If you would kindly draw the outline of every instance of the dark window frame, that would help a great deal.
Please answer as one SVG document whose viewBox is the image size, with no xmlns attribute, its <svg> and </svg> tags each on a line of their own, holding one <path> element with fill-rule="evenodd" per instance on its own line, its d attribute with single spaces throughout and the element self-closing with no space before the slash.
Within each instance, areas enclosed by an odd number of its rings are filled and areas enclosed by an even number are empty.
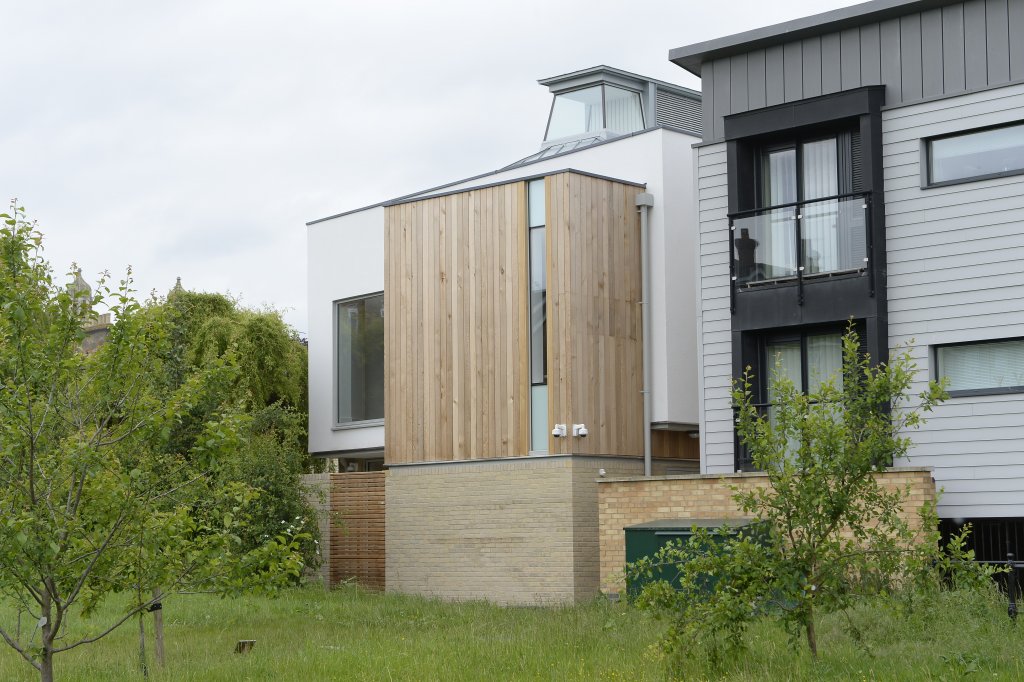
<svg viewBox="0 0 1024 682">
<path fill-rule="evenodd" d="M 1024 341 L 1024 336 L 1011 337 L 939 344 L 933 345 L 930 349 L 930 358 L 932 366 L 932 379 L 938 381 L 943 376 L 939 363 L 939 350 L 943 348 L 966 346 L 976 346 L 1015 341 Z M 998 395 L 1019 394 L 1024 393 L 1024 385 L 1019 386 L 997 387 L 974 389 L 946 390 L 951 398 Z"/>
<path fill-rule="evenodd" d="M 932 142 L 958 137 L 963 137 L 999 129 L 1019 126 L 1024 127 L 1024 119 L 996 124 L 925 137 L 921 139 L 921 189 L 937 188 L 988 180 L 1024 175 L 1024 167 L 1014 170 L 1004 171 L 935 182 L 932 181 Z"/>
</svg>

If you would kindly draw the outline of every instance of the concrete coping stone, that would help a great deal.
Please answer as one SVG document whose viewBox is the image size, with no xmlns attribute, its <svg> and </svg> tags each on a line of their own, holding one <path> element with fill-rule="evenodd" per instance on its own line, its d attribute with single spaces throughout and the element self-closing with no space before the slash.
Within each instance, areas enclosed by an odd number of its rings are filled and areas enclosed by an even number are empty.
<svg viewBox="0 0 1024 682">
<path fill-rule="evenodd" d="M 766 478 L 767 474 L 763 472 L 735 472 L 731 473 L 666 475 L 646 477 L 642 476 L 616 477 L 596 478 L 597 483 L 638 482 L 681 480 L 710 480 L 731 479 Z M 906 466 L 899 467 L 888 467 L 884 473 L 933 473 L 934 467 Z"/>
</svg>

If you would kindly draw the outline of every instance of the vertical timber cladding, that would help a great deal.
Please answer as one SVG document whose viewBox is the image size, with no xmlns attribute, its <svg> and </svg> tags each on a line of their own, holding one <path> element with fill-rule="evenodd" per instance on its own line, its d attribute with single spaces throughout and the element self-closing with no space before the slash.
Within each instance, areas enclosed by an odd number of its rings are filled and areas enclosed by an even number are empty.
<svg viewBox="0 0 1024 682">
<path fill-rule="evenodd" d="M 525 182 L 516 182 L 385 207 L 385 424 L 385 462 L 391 464 L 463 460 L 528 455 L 529 449 L 528 279 Z"/>
<path fill-rule="evenodd" d="M 549 424 L 566 423 L 571 432 L 572 423 L 585 423 L 590 435 L 586 438 L 549 438 L 549 452 L 557 454 L 643 455 L 642 346 L 640 222 L 634 199 L 643 187 L 567 172 L 546 177 L 546 208 L 548 267 L 548 356 Z"/>
</svg>

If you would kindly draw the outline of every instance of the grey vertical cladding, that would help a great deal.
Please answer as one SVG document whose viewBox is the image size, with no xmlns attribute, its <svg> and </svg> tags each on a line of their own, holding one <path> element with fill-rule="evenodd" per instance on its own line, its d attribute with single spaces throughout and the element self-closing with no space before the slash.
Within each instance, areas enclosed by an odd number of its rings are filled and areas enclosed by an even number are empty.
<svg viewBox="0 0 1024 682">
<path fill-rule="evenodd" d="M 765 54 L 764 50 L 756 50 L 748 53 L 747 70 L 748 98 L 748 108 L 753 109 L 766 107 L 766 75 Z"/>
<path fill-rule="evenodd" d="M 726 147 L 725 143 L 698 147 L 697 172 L 699 231 L 699 284 L 701 315 L 705 322 L 700 341 L 700 360 L 704 369 L 702 390 L 705 421 L 702 434 L 702 446 L 705 450 L 706 473 L 725 473 L 734 471 L 732 411 L 730 397 L 732 369 L 731 364 L 731 333 L 720 330 L 722 320 L 727 326 L 730 322 L 728 264 L 730 254 L 729 245 Z"/>
<path fill-rule="evenodd" d="M 956 95 L 1024 78 L 1024 0 L 968 0 L 883 21 L 789 42 L 710 62 L 703 69 L 705 141 L 721 140 L 724 132 L 722 116 L 874 84 L 886 85 L 886 104 L 891 106 L 939 96 Z"/>
<path fill-rule="evenodd" d="M 822 65 L 821 58 L 821 42 L 820 37 L 812 37 L 802 41 L 802 60 L 803 94 L 805 98 L 818 96 L 822 94 L 821 69 Z"/>
<path fill-rule="evenodd" d="M 901 43 L 902 89 L 904 100 L 921 99 L 923 80 L 921 57 L 921 18 L 918 13 L 900 18 Z"/>
<path fill-rule="evenodd" d="M 748 93 L 749 91 L 747 73 L 748 73 L 748 57 L 745 53 L 731 57 L 730 69 L 731 103 L 730 113 L 736 113 L 748 110 Z"/>
<path fill-rule="evenodd" d="M 724 121 L 721 115 L 730 111 L 731 99 L 730 62 L 727 58 L 713 61 L 713 72 L 716 85 L 713 92 L 715 117 L 714 118 L 714 131 L 715 139 L 720 139 L 724 134 Z"/>
<path fill-rule="evenodd" d="M 786 44 L 783 49 L 784 75 L 784 97 L 786 102 L 792 102 L 803 98 L 803 69 L 802 46 L 801 42 L 792 42 Z"/>
<path fill-rule="evenodd" d="M 830 33 L 822 36 L 821 41 L 822 73 L 822 94 L 828 94 L 841 91 L 841 42 L 839 33 Z"/>
<path fill-rule="evenodd" d="M 1008 32 L 1010 36 L 1014 36 L 1018 39 L 1010 41 L 1009 49 L 1010 73 L 1011 80 L 1024 79 L 1024 42 L 1021 38 L 1024 34 L 1024 0 L 1010 0 L 1008 4 Z"/>
<path fill-rule="evenodd" d="M 942 9 L 942 49 L 943 91 L 947 94 L 951 94 L 964 91 L 966 87 L 965 74 L 965 45 L 963 15 L 963 5 L 952 5 Z"/>
<path fill-rule="evenodd" d="M 768 106 L 784 103 L 784 58 L 782 46 L 776 46 L 767 49 L 765 53 L 766 75 L 766 102 Z"/>
<path fill-rule="evenodd" d="M 900 54 L 901 50 L 899 19 L 893 19 L 881 23 L 879 27 L 881 62 L 881 73 L 882 81 L 886 86 L 886 102 L 897 102 L 902 101 L 902 78 Z"/>
<path fill-rule="evenodd" d="M 943 42 L 942 9 L 936 9 L 921 13 L 922 81 L 922 96 L 927 97 L 933 97 L 943 94 Z"/>
<path fill-rule="evenodd" d="M 931 351 L 936 345 L 1024 336 L 1024 177 L 1020 176 L 921 189 L 922 138 L 1018 120 L 1024 117 L 1024 85 L 1017 84 L 883 110 L 883 169 L 885 180 L 886 243 L 888 266 L 888 305 L 890 346 L 913 343 L 912 354 L 921 370 L 910 393 L 918 394 L 935 371 Z M 903 464 L 933 467 L 937 486 L 945 489 L 938 506 L 942 517 L 1024 517 L 1024 457 L 1020 444 L 1024 439 L 1024 394 L 1008 394 L 995 396 L 954 397 L 937 407 L 918 431 L 910 434 L 915 444 Z"/>
<path fill-rule="evenodd" d="M 840 33 L 840 56 L 841 86 L 843 90 L 856 88 L 861 86 L 860 59 L 860 33 L 859 28 L 851 28 Z"/>
<path fill-rule="evenodd" d="M 966 87 L 968 90 L 987 86 L 987 51 L 984 47 L 986 38 L 986 21 L 984 0 L 971 0 L 963 5 L 964 13 Z"/>
<path fill-rule="evenodd" d="M 1001 84 L 1009 81 L 1009 50 L 1008 11 L 1007 0 L 986 0 L 986 23 L 988 71 L 988 81 L 990 85 Z"/>
<path fill-rule="evenodd" d="M 861 66 L 860 71 L 861 85 L 875 85 L 882 84 L 880 65 L 881 56 L 879 40 L 879 24 L 871 24 L 860 28 L 860 50 Z"/>
</svg>

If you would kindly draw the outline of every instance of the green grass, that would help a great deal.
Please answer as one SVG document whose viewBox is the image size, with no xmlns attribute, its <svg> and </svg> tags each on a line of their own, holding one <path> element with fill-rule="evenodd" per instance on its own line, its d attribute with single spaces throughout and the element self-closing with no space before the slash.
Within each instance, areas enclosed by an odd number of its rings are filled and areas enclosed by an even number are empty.
<svg viewBox="0 0 1024 682">
<path fill-rule="evenodd" d="M 631 608 L 602 601 L 571 608 L 503 608 L 481 603 L 452 604 L 412 597 L 367 593 L 350 588 L 327 593 L 315 588 L 295 589 L 275 599 L 256 597 L 228 600 L 199 596 L 173 598 L 166 602 L 167 669 L 153 673 L 151 680 L 498 680 L 665 680 L 665 666 L 654 646 L 664 626 Z M 859 643 L 842 615 L 825 618 L 820 627 L 821 660 L 812 662 L 802 641 L 795 654 L 785 633 L 771 623 L 760 624 L 749 633 L 749 651 L 714 672 L 690 664 L 681 673 L 687 679 L 772 680 L 946 680 L 965 679 L 1024 679 L 1024 635 L 1005 618 L 1005 603 L 997 599 L 953 594 L 904 616 L 888 608 L 861 608 L 850 616 L 860 635 Z M 134 620 L 106 639 L 56 657 L 57 680 L 137 680 L 137 631 Z M 0 680 L 37 680 L 33 670 L 8 648 L 0 649 Z M 72 623 L 78 631 L 94 629 L 117 610 L 112 602 L 96 619 Z M 248 656 L 231 653 L 238 639 L 258 640 Z M 0 608 L 0 622 L 9 623 L 14 613 Z"/>
</svg>

